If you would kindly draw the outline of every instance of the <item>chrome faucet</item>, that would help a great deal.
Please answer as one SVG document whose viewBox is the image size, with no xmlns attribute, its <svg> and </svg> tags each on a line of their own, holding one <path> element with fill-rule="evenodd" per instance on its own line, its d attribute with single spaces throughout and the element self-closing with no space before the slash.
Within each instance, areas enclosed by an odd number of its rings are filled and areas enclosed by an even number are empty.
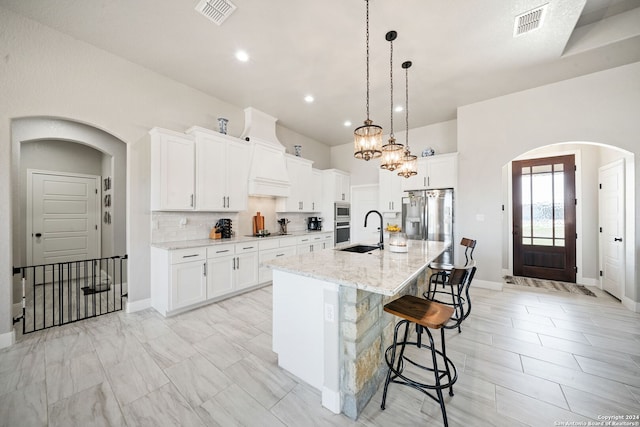
<svg viewBox="0 0 640 427">
<path fill-rule="evenodd" d="M 367 221 L 369 214 L 374 213 L 375 213 L 379 216 L 380 220 L 380 228 L 379 226 L 380 235 L 378 245 L 379 249 L 382 250 L 384 249 L 383 238 L 384 240 L 383 221 L 383 217 L 381 213 L 379 211 L 375 210 L 370 210 L 365 216 L 364 226 L 366 227 L 367 225 Z"/>
</svg>

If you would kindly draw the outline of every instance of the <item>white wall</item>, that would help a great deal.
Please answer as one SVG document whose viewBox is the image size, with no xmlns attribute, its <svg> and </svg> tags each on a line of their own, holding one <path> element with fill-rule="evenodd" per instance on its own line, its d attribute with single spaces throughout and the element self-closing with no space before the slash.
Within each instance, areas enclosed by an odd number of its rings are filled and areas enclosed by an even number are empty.
<svg viewBox="0 0 640 427">
<path fill-rule="evenodd" d="M 68 119 L 101 129 L 127 144 L 128 216 L 127 251 L 129 255 L 129 302 L 143 301 L 150 296 L 148 256 L 150 236 L 149 196 L 142 191 L 148 184 L 148 174 L 143 159 L 131 159 L 131 154 L 149 155 L 143 146 L 135 146 L 153 126 L 183 131 L 195 125 L 217 130 L 217 116 L 229 117 L 228 134 L 239 136 L 244 128 L 244 106 L 234 106 L 118 57 L 72 38 L 0 7 L 0 44 L 2 60 L 0 64 L 0 91 L 2 98 L 0 105 L 0 240 L 13 241 L 12 188 L 17 183 L 14 169 L 19 163 L 12 146 L 11 124 L 14 119 L 30 117 L 51 117 Z M 0 339 L 12 330 L 11 307 L 11 266 L 14 262 L 14 248 L 10 245 L 0 245 Z M 323 154 L 321 148 L 305 140 L 302 144 L 309 147 L 306 157 L 314 161 L 313 155 L 318 155 L 318 163 L 325 162 L 330 148 Z M 278 132 L 281 143 L 288 145 L 292 132 Z"/>
<path fill-rule="evenodd" d="M 610 145 L 636 154 L 631 169 L 639 170 L 640 124 L 640 62 L 620 67 L 458 108 L 458 136 L 459 172 L 458 211 L 466 214 L 459 217 L 459 233 L 477 236 L 478 244 L 476 251 L 479 267 L 477 277 L 481 280 L 501 282 L 502 206 L 502 192 L 490 190 L 501 188 L 502 166 L 520 154 L 539 147 L 560 142 L 592 142 Z M 633 214 L 627 224 L 627 242 L 631 243 L 627 251 L 626 296 L 630 301 L 638 301 L 638 237 L 636 233 L 640 220 Z M 640 174 L 635 174 L 633 189 L 626 199 L 636 212 L 640 212 L 638 192 L 640 185 Z M 482 215 L 486 220 L 478 222 L 476 215 Z"/>
<path fill-rule="evenodd" d="M 433 148 L 437 154 L 457 152 L 457 129 L 456 120 L 449 121 L 409 130 L 409 143 L 412 154 L 419 156 L 425 148 Z M 351 185 L 364 185 L 378 183 L 379 159 L 367 161 L 355 159 L 353 155 L 353 141 L 331 148 L 331 167 L 351 173 Z M 395 132 L 396 141 L 405 145 L 406 135 L 405 131 Z M 388 135 L 384 135 L 382 143 L 388 142 Z"/>
</svg>

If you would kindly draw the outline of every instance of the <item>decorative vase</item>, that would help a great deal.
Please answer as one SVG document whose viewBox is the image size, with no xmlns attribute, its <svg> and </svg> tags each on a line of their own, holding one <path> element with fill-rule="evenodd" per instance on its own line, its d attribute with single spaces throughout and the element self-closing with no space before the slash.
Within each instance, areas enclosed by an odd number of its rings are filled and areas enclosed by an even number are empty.
<svg viewBox="0 0 640 427">
<path fill-rule="evenodd" d="M 227 129 L 228 119 L 226 118 L 220 117 L 216 120 L 218 120 L 219 132 L 222 134 L 227 134 Z"/>
<path fill-rule="evenodd" d="M 301 157 L 302 146 L 300 145 L 294 145 L 294 152 L 295 156 L 300 157 Z"/>
</svg>

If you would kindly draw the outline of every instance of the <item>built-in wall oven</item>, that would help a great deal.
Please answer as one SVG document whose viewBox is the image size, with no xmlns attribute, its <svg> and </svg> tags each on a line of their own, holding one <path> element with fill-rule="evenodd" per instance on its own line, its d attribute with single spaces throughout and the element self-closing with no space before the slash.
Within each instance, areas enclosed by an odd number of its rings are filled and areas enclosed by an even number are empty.
<svg viewBox="0 0 640 427">
<path fill-rule="evenodd" d="M 350 243 L 350 203 L 335 203 L 334 214 L 334 241 L 336 245 L 341 244 Z"/>
</svg>

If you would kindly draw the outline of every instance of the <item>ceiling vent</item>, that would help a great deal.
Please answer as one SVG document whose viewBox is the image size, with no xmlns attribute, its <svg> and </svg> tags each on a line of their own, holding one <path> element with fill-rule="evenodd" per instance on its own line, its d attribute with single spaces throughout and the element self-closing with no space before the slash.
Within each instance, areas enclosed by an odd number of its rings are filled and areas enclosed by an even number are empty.
<svg viewBox="0 0 640 427">
<path fill-rule="evenodd" d="M 514 37 L 516 37 L 535 30 L 541 28 L 548 7 L 548 3 L 541 6 L 526 12 L 520 15 L 515 17 Z"/>
<path fill-rule="evenodd" d="M 236 6 L 228 0 L 201 0 L 194 9 L 218 25 L 220 25 L 236 10 Z"/>
</svg>

